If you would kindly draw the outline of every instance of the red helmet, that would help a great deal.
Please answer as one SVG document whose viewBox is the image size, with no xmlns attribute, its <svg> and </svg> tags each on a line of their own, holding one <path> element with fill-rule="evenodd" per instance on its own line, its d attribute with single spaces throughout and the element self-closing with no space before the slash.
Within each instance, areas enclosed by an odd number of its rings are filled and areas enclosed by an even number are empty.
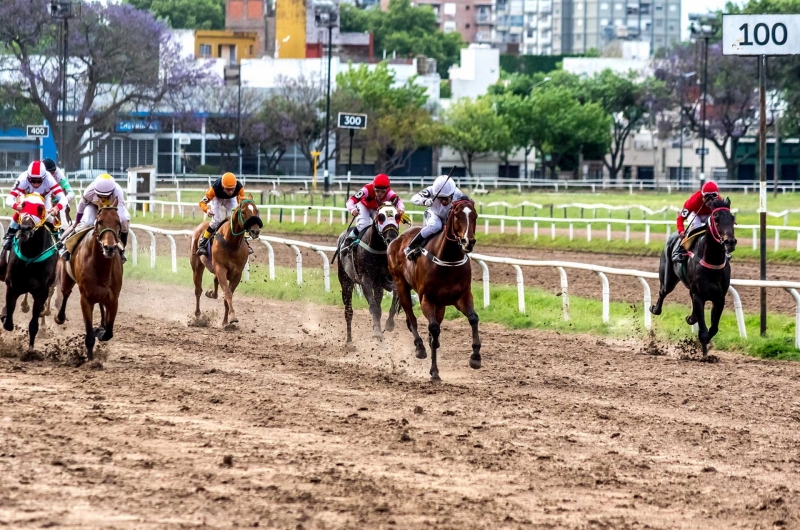
<svg viewBox="0 0 800 530">
<path fill-rule="evenodd" d="M 385 189 L 390 187 L 390 182 L 389 177 L 385 174 L 382 173 L 377 175 L 373 181 L 373 186 L 376 188 L 383 188 Z"/>
<path fill-rule="evenodd" d="M 719 189 L 716 183 L 711 181 L 705 183 L 702 187 L 701 192 L 704 197 L 713 196 L 717 196 L 719 193 Z"/>
<path fill-rule="evenodd" d="M 40 160 L 35 160 L 28 166 L 27 173 L 29 181 L 40 182 L 42 181 L 46 174 L 46 169 L 44 164 Z"/>
</svg>

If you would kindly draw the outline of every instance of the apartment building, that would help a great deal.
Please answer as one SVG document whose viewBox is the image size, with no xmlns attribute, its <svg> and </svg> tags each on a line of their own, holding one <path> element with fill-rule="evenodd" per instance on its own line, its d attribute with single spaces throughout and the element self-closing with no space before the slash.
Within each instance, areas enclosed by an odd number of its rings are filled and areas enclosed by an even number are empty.
<svg viewBox="0 0 800 530">
<path fill-rule="evenodd" d="M 466 43 L 482 43 L 491 44 L 495 42 L 494 24 L 495 26 L 494 7 L 496 0 L 415 0 L 413 5 L 430 5 L 435 13 L 441 30 L 445 32 L 459 32 Z M 382 9 L 388 9 L 388 0 L 382 0 Z"/>
</svg>

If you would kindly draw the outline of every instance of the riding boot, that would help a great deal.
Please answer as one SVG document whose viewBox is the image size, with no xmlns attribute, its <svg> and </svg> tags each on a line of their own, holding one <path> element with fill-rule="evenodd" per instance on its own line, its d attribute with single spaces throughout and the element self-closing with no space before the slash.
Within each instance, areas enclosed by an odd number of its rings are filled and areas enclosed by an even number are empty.
<svg viewBox="0 0 800 530">
<path fill-rule="evenodd" d="M 123 265 L 126 263 L 127 259 L 125 255 L 125 249 L 127 245 L 128 236 L 128 232 L 120 232 L 120 241 L 121 245 L 120 252 L 121 262 Z"/>
<path fill-rule="evenodd" d="M 358 230 L 354 227 L 346 237 L 342 244 L 340 252 L 340 257 L 343 258 L 347 255 L 354 244 L 358 237 Z"/>
<path fill-rule="evenodd" d="M 213 235 L 217 229 L 213 229 L 209 226 L 203 234 L 198 242 L 198 248 L 195 254 L 202 256 L 208 256 L 208 252 L 207 245 L 210 239 Z"/>
<path fill-rule="evenodd" d="M 7 251 L 11 249 L 14 236 L 18 232 L 19 228 L 9 227 L 3 239 L 2 251 Z"/>
<path fill-rule="evenodd" d="M 427 240 L 427 238 L 424 238 L 421 234 L 421 232 L 419 232 L 404 250 L 404 254 L 405 254 L 408 260 L 413 261 L 420 255 L 423 247 Z"/>
<path fill-rule="evenodd" d="M 674 246 L 671 258 L 673 263 L 680 264 L 684 263 L 688 254 L 683 247 L 680 241 Z"/>
</svg>

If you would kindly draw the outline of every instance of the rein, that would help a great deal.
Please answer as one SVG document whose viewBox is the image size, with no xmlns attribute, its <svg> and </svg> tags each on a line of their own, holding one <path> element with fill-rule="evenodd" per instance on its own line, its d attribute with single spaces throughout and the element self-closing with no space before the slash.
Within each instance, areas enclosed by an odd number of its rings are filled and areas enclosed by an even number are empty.
<svg viewBox="0 0 800 530">
<path fill-rule="evenodd" d="M 118 231 L 112 228 L 106 227 L 99 231 L 98 231 L 96 225 L 95 229 L 96 235 L 96 239 L 100 242 L 102 241 L 102 237 L 107 231 L 112 233 L 117 244 L 120 242 L 120 237 Z M 98 215 L 98 223 L 99 221 L 99 212 L 105 210 L 113 210 L 117 211 L 118 208 L 115 206 L 103 206 L 99 208 Z"/>
<path fill-rule="evenodd" d="M 23 255 L 19 246 L 19 238 L 14 238 L 12 247 L 16 257 L 28 265 L 44 261 L 54 255 L 57 249 L 55 242 L 49 231 L 48 230 L 48 235 L 52 244 L 52 245 L 36 256 L 32 258 L 29 258 Z M 38 231 L 41 227 L 43 223 L 34 228 L 34 231 Z"/>
<path fill-rule="evenodd" d="M 447 241 L 459 243 L 460 239 L 455 232 L 454 221 L 454 216 L 455 206 L 460 203 L 471 205 L 474 209 L 474 202 L 463 198 L 462 200 L 454 201 L 451 208 L 448 213 L 448 217 L 446 223 L 446 228 L 444 234 Z M 444 267 L 456 267 L 461 266 L 469 261 L 469 256 L 466 252 L 461 260 L 455 261 L 444 261 L 423 248 L 420 253 L 435 264 Z"/>
<path fill-rule="evenodd" d="M 243 199 L 236 209 L 235 214 L 231 216 L 230 221 L 230 231 L 233 236 L 237 237 L 245 233 L 247 230 L 244 226 L 244 221 L 242 213 L 242 208 L 246 203 L 250 203 L 255 204 L 255 201 L 251 199 Z M 235 217 L 237 217 L 237 220 L 240 226 L 242 226 L 242 230 L 238 233 L 235 231 L 233 222 Z"/>
<path fill-rule="evenodd" d="M 712 211 L 709 217 L 709 232 L 712 237 L 717 243 L 722 244 L 722 239 L 714 217 L 714 213 L 721 211 L 726 211 L 730 212 L 730 208 L 726 207 L 720 207 L 713 210 Z"/>
<path fill-rule="evenodd" d="M 448 213 L 447 224 L 447 228 L 445 232 L 445 236 L 447 240 L 455 242 L 459 242 L 459 239 L 455 233 L 455 229 L 453 220 L 454 218 L 454 214 L 455 206 L 460 203 L 470 204 L 474 209 L 474 202 L 470 200 L 462 199 L 463 200 L 454 201 L 451 208 Z"/>
</svg>

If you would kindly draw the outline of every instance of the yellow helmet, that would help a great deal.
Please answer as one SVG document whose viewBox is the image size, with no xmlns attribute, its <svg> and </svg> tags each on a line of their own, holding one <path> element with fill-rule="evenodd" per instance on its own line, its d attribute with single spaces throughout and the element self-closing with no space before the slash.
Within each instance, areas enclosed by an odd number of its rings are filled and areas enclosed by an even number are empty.
<svg viewBox="0 0 800 530">
<path fill-rule="evenodd" d="M 228 172 L 223 175 L 221 180 L 222 186 L 228 188 L 235 187 L 237 183 L 236 176 L 232 173 Z"/>
</svg>

